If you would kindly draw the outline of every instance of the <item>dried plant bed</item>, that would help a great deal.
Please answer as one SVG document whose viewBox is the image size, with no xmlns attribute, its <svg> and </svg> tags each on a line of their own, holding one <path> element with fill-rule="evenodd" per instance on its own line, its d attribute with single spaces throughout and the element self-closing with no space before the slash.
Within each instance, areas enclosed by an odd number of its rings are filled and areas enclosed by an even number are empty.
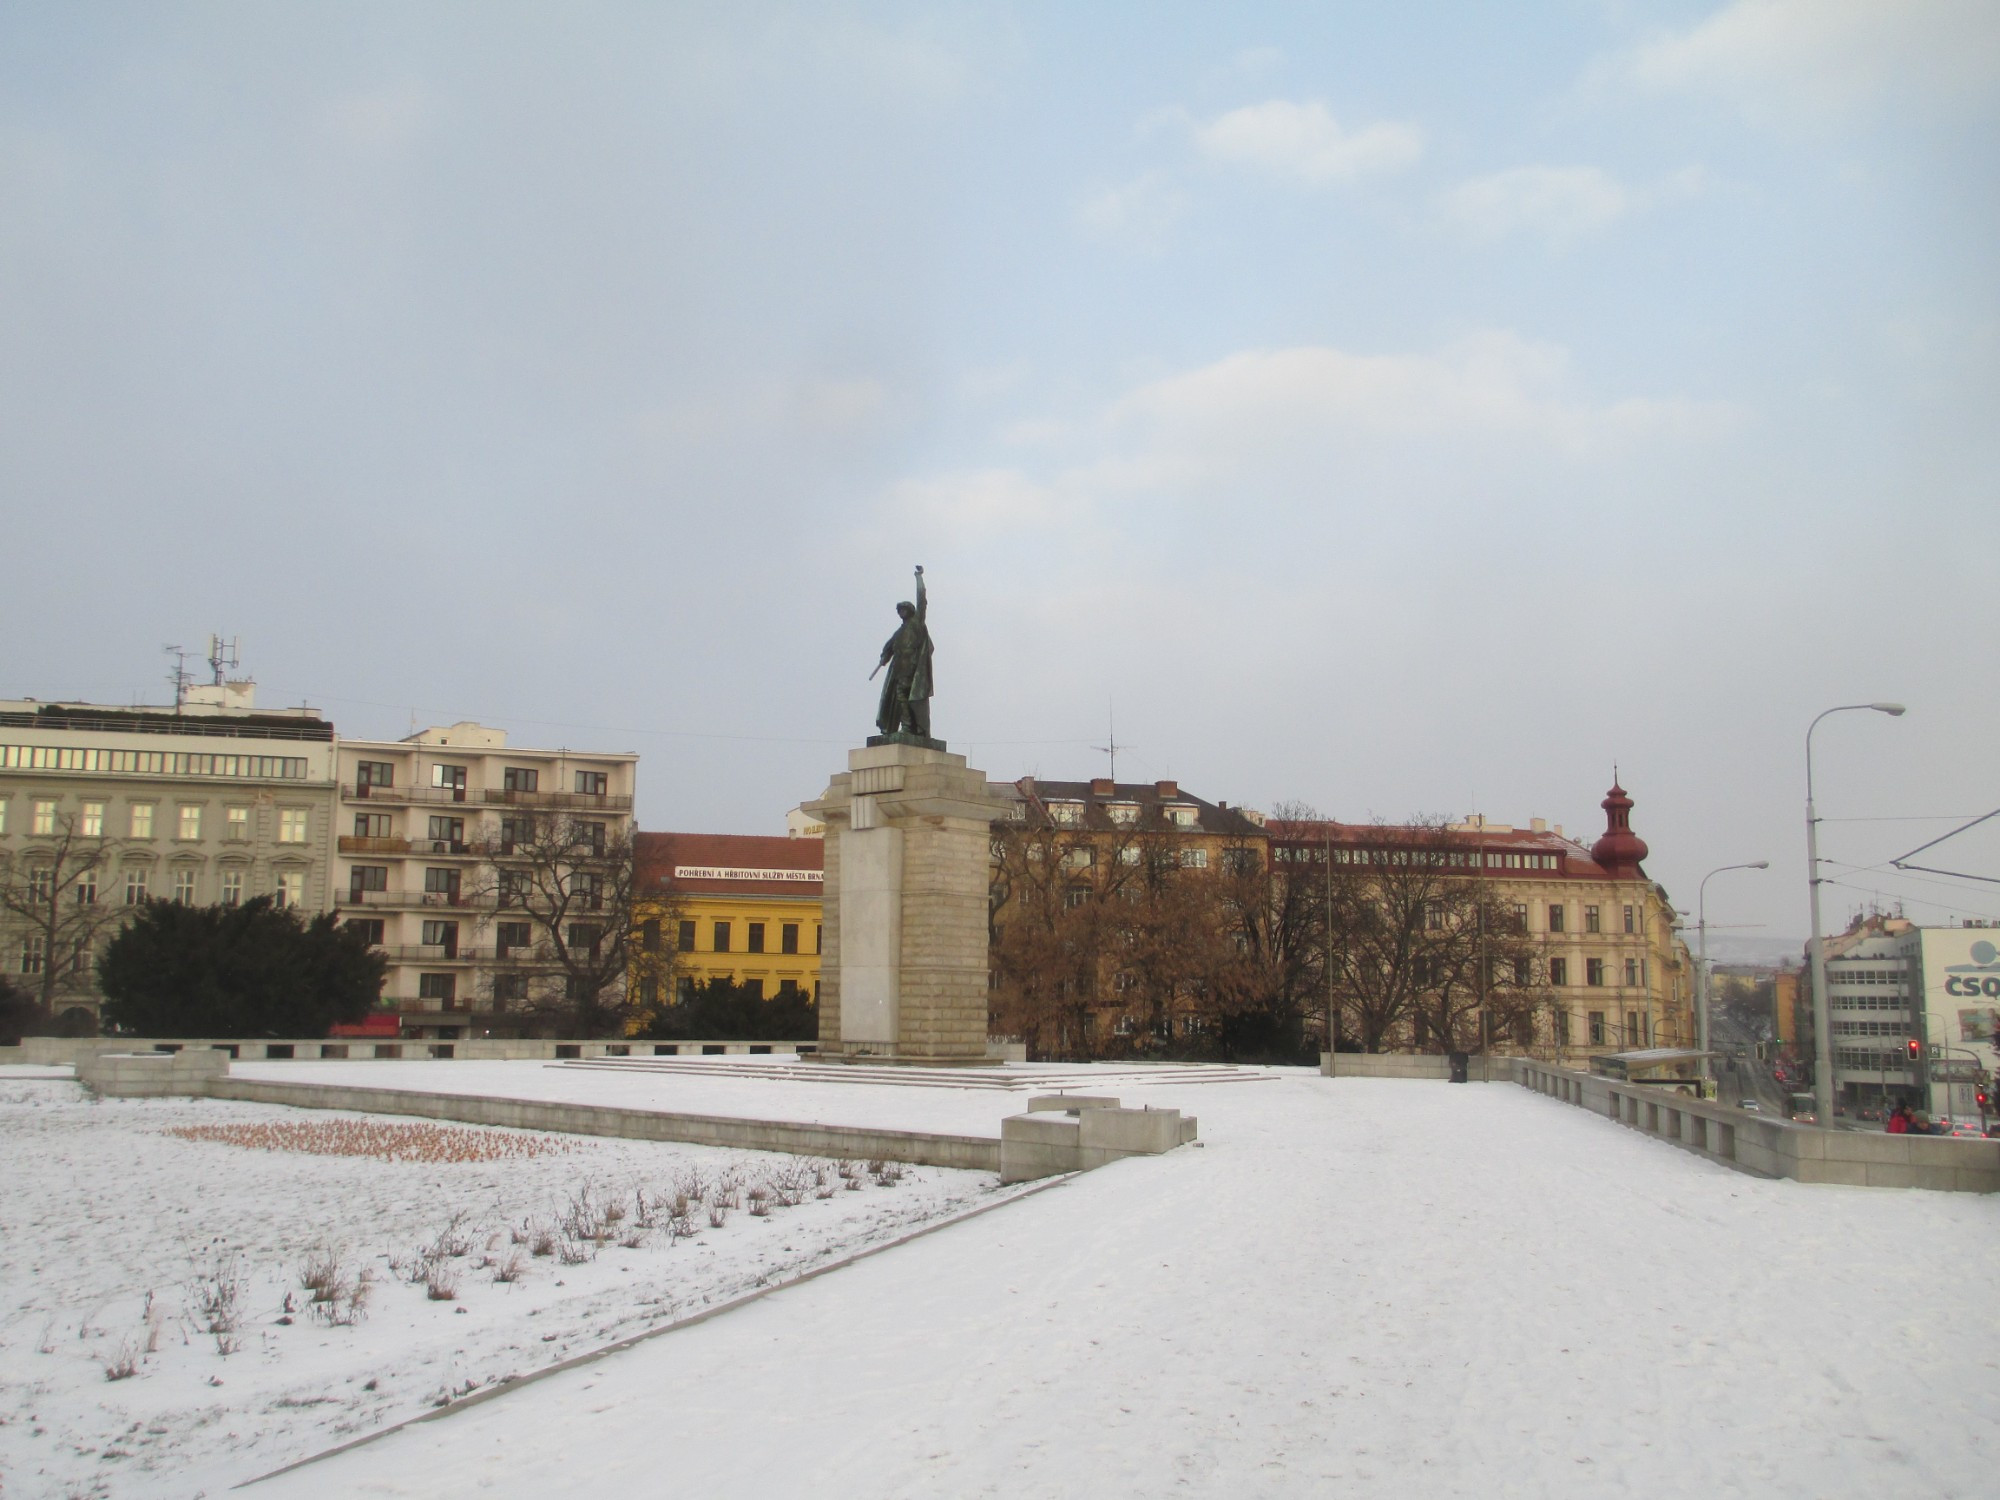
<svg viewBox="0 0 2000 1500">
<path fill-rule="evenodd" d="M 171 1127 L 162 1133 L 187 1140 L 213 1142 L 254 1149 L 326 1156 L 368 1157 L 397 1162 L 459 1163 L 517 1159 L 571 1153 L 577 1144 L 560 1137 L 422 1123 L 337 1118 L 248 1124 L 191 1125 Z"/>
<path fill-rule="evenodd" d="M 209 1492 L 447 1401 L 609 1344 L 876 1244 L 1002 1193 L 992 1175 L 692 1146 L 302 1112 L 233 1100 L 90 1100 L 73 1085 L 38 1085 L 34 1091 L 0 1092 L 0 1139 L 7 1141 L 8 1188 L 0 1198 L 0 1495 L 150 1496 Z"/>
</svg>

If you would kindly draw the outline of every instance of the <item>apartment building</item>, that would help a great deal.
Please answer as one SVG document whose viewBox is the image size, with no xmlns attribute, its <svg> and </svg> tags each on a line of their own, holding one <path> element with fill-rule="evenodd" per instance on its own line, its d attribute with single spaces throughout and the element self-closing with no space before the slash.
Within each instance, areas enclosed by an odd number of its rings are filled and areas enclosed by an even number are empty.
<svg viewBox="0 0 2000 1500">
<path fill-rule="evenodd" d="M 766 999 L 797 990 L 816 997 L 820 975 L 823 901 L 823 844 L 820 838 L 678 833 L 639 833 L 636 840 L 640 878 L 634 913 L 639 925 L 640 998 L 649 1004 L 660 998 L 650 968 L 666 969 L 683 998 L 697 985 L 717 977 L 744 984 Z M 650 966 L 643 961 L 648 954 L 671 954 L 671 963 Z"/>
<path fill-rule="evenodd" d="M 393 741 L 340 740 L 338 747 L 338 839 L 334 862 L 334 902 L 391 960 L 382 1005 L 397 1016 L 402 1035 L 416 1037 L 505 1036 L 536 1029 L 569 976 L 559 953 L 594 954 L 631 915 L 614 892 L 589 867 L 592 852 L 630 853 L 637 754 L 511 747 L 503 730 L 463 721 Z M 545 869 L 535 867 L 551 827 L 578 841 L 575 865 Z"/>
<path fill-rule="evenodd" d="M 0 912 L 0 962 L 19 986 L 37 993 L 54 966 L 58 1016 L 69 1029 L 95 1029 L 101 999 L 95 987 L 94 958 L 122 922 L 116 913 L 156 898 L 197 905 L 234 905 L 258 896 L 314 913 L 332 905 L 332 836 L 338 797 L 334 727 L 311 708 L 258 711 L 252 682 L 239 681 L 189 687 L 176 707 L 131 707 L 0 699 L 0 861 L 8 880 L 56 892 L 68 949 L 51 954 L 46 931 Z"/>
<path fill-rule="evenodd" d="M 1588 848 L 1540 818 L 1524 829 L 1475 816 L 1447 826 L 1441 852 L 1434 831 L 1332 822 L 1293 823 L 1273 831 L 1273 860 L 1291 867 L 1392 861 L 1422 846 L 1426 857 L 1446 857 L 1454 868 L 1482 877 L 1495 896 L 1510 937 L 1528 939 L 1532 951 L 1522 981 L 1546 999 L 1532 1036 L 1492 1041 L 1563 1061 L 1641 1048 L 1693 1047 L 1692 960 L 1677 930 L 1677 915 L 1665 891 L 1642 870 L 1649 848 L 1630 827 L 1631 798 L 1615 783 L 1602 802 L 1606 831 Z"/>
</svg>

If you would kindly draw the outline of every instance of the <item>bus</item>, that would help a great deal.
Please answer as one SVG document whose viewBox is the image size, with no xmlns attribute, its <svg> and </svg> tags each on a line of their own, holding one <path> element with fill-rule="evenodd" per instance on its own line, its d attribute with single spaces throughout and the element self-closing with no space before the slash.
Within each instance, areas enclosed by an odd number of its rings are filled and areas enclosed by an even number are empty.
<svg viewBox="0 0 2000 1500">
<path fill-rule="evenodd" d="M 1794 1092 L 1786 1095 L 1786 1111 L 1788 1118 L 1801 1123 L 1816 1123 L 1816 1100 L 1811 1092 Z"/>
</svg>

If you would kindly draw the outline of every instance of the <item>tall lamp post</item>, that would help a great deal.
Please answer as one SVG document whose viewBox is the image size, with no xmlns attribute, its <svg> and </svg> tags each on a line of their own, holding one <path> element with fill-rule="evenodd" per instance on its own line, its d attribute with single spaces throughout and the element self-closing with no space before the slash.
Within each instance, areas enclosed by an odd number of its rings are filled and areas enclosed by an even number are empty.
<svg viewBox="0 0 2000 1500">
<path fill-rule="evenodd" d="M 1697 1022 L 1698 1026 L 1697 1047 L 1702 1054 L 1701 1067 L 1704 1078 L 1713 1079 L 1713 1071 L 1708 1055 L 1711 1047 L 1708 970 L 1706 951 L 1705 889 L 1709 879 L 1718 874 L 1734 870 L 1769 869 L 1769 861 L 1761 860 L 1715 868 L 1704 876 L 1698 888 Z"/>
<path fill-rule="evenodd" d="M 1815 1034 L 1814 1094 L 1816 1122 L 1823 1128 L 1832 1128 L 1834 1107 L 1833 1052 L 1829 1014 L 1830 1010 L 1820 916 L 1819 890 L 1822 883 L 1817 852 L 1817 819 L 1814 802 L 1812 771 L 1812 736 L 1820 721 L 1834 713 L 1867 710 L 1900 717 L 1906 710 L 1901 703 L 1879 702 L 1836 706 L 1822 712 L 1810 723 L 1806 737 L 1806 810 L 1810 921 L 1809 959 L 1813 990 L 1812 1009 Z"/>
</svg>

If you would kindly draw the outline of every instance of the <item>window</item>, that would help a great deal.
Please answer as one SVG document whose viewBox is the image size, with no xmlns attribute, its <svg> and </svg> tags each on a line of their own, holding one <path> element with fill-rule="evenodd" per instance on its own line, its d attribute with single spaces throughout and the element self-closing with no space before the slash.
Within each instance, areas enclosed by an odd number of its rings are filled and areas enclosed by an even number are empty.
<svg viewBox="0 0 2000 1500">
<path fill-rule="evenodd" d="M 1628 934 L 1637 933 L 1635 905 L 1625 904 L 1622 908 L 1623 931 Z"/>
<path fill-rule="evenodd" d="M 696 948 L 696 923 L 692 920 L 682 920 L 678 922 L 677 949 L 683 952 L 693 952 Z"/>
<path fill-rule="evenodd" d="M 1079 884 L 1068 887 L 1065 893 L 1065 907 L 1073 909 L 1085 905 L 1090 899 L 1091 889 L 1088 885 Z"/>
<path fill-rule="evenodd" d="M 502 907 L 524 907 L 528 905 L 531 886 L 527 872 L 515 870 L 501 870 L 498 878 L 497 903 Z"/>
<path fill-rule="evenodd" d="M 29 869 L 27 886 L 27 899 L 32 904 L 40 905 L 45 904 L 50 900 L 53 890 L 54 873 L 52 867 L 40 866 Z"/>
<path fill-rule="evenodd" d="M 418 999 L 432 1002 L 444 1008 L 453 1008 L 455 1004 L 457 975 L 450 973 L 420 973 L 418 979 Z"/>
<path fill-rule="evenodd" d="M 1512 960 L 1512 983 L 1518 987 L 1527 987 L 1532 981 L 1532 963 L 1527 957 L 1518 957 Z"/>
<path fill-rule="evenodd" d="M 1192 828 L 1198 825 L 1198 809 L 1185 806 L 1176 806 L 1169 810 L 1172 823 L 1178 828 Z"/>
<path fill-rule="evenodd" d="M 244 882 L 244 873 L 239 869 L 229 869 L 222 872 L 220 878 L 220 904 L 227 907 L 234 907 L 240 905 L 243 898 Z M 374 925 L 379 931 L 381 924 L 378 920 Z M 371 941 L 379 941 L 379 937 Z"/>
<path fill-rule="evenodd" d="M 343 926 L 370 946 L 383 946 L 385 939 L 385 922 L 381 919 L 349 919 Z"/>
<path fill-rule="evenodd" d="M 453 801 L 464 801 L 467 784 L 467 767 L 460 765 L 439 763 L 432 766 L 431 787 L 451 791 Z"/>
<path fill-rule="evenodd" d="M 1570 1014 L 1564 1009 L 1556 1009 L 1552 1014 L 1556 1041 L 1559 1045 L 1566 1046 L 1570 1044 Z"/>
<path fill-rule="evenodd" d="M 1254 874 L 1258 868 L 1258 858 L 1255 850 L 1246 848 L 1230 848 L 1222 851 L 1222 867 L 1228 874 L 1240 876 Z"/>
<path fill-rule="evenodd" d="M 594 959 L 598 957 L 603 937 L 603 929 L 596 924 L 574 923 L 569 926 L 567 933 L 567 945 L 572 953 L 583 953 Z"/>
<path fill-rule="evenodd" d="M 1434 931 L 1442 930 L 1445 924 L 1445 914 L 1441 903 L 1436 901 L 1424 901 L 1422 905 L 1422 924 L 1425 930 Z"/>
<path fill-rule="evenodd" d="M 101 801 L 87 801 L 82 804 L 81 814 L 78 825 L 78 833 L 85 837 L 99 838 L 104 836 L 104 820 L 105 804 Z"/>
<path fill-rule="evenodd" d="M 1596 905 L 1585 905 L 1584 912 L 1585 932 L 1590 933 L 1597 933 L 1601 931 L 1600 908 Z"/>
<path fill-rule="evenodd" d="M 441 843 L 451 846 L 454 850 L 462 848 L 464 843 L 465 821 L 462 817 L 442 816 L 433 815 L 428 820 L 428 837 L 434 844 Z"/>
<path fill-rule="evenodd" d="M 539 770 L 535 768 L 507 767 L 503 769 L 503 791 L 533 793 L 538 791 L 539 777 Z"/>
<path fill-rule="evenodd" d="M 787 954 L 797 954 L 799 950 L 799 923 L 786 923 L 781 925 L 781 952 Z"/>
<path fill-rule="evenodd" d="M 1528 907 L 1526 903 L 1515 903 L 1511 906 L 1509 931 L 1517 933 L 1525 933 L 1528 929 Z"/>
<path fill-rule="evenodd" d="M 575 825 L 575 835 L 578 842 L 589 850 L 593 856 L 603 856 L 606 845 L 606 826 L 601 822 L 582 822 Z"/>
<path fill-rule="evenodd" d="M 52 836 L 55 832 L 57 801 L 48 799 L 36 799 L 33 804 L 31 832 L 36 836 Z"/>
<path fill-rule="evenodd" d="M 425 871 L 425 884 L 426 904 L 457 904 L 461 893 L 461 872 L 455 867 L 427 867 Z"/>
<path fill-rule="evenodd" d="M 391 837 L 392 816 L 385 813 L 357 813 L 354 818 L 354 836 L 362 839 L 386 838 Z"/>
<path fill-rule="evenodd" d="M 1565 920 L 1566 910 L 1564 904 L 1552 902 L 1548 904 L 1547 915 L 1547 930 L 1551 933 L 1561 933 L 1565 931 Z"/>
<path fill-rule="evenodd" d="M 1208 868 L 1208 851 L 1204 848 L 1188 848 L 1180 851 L 1180 863 L 1184 868 L 1203 869 Z"/>
<path fill-rule="evenodd" d="M 308 838 L 309 810 L 301 808 L 280 809 L 277 842 L 281 844 L 305 844 Z"/>
<path fill-rule="evenodd" d="M 350 889 L 357 901 L 362 899 L 362 893 L 372 891 L 383 892 L 387 890 L 388 866 L 356 865 L 350 869 Z"/>
<path fill-rule="evenodd" d="M 1605 961 L 1600 958 L 1587 958 L 1585 961 L 1586 985 L 1593 986 L 1603 986 L 1605 982 Z"/>
<path fill-rule="evenodd" d="M 456 956 L 457 941 L 459 925 L 456 921 L 426 920 L 421 924 L 420 939 L 422 946 L 445 948 L 447 956 Z"/>
<path fill-rule="evenodd" d="M 249 839 L 249 820 L 250 808 L 242 805 L 232 805 L 225 808 L 225 820 L 224 839 L 231 842 L 243 842 Z M 385 835 L 387 818 L 383 817 Z"/>
<path fill-rule="evenodd" d="M 137 839 L 150 839 L 153 833 L 153 805 L 146 803 L 136 803 L 131 806 L 129 824 L 131 837 Z"/>
<path fill-rule="evenodd" d="M 798 980 L 788 978 L 779 980 L 778 989 L 778 997 L 786 999 L 795 998 L 799 992 Z"/>
<path fill-rule="evenodd" d="M 1645 1042 L 1639 1017 L 1636 1012 L 1626 1011 L 1625 1016 L 1623 1039 L 1626 1045 L 1641 1045 Z"/>
<path fill-rule="evenodd" d="M 605 795 L 608 784 L 608 774 L 600 771 L 586 771 L 580 770 L 575 772 L 575 793 L 586 795 Z"/>
<path fill-rule="evenodd" d="M 125 873 L 124 894 L 124 903 L 129 906 L 142 905 L 148 898 L 148 872 L 144 869 L 130 869 Z"/>
<path fill-rule="evenodd" d="M 1135 866 L 1141 863 L 1142 851 L 1136 844 L 1122 846 L 1118 851 L 1119 863 L 1130 866 Z"/>
<path fill-rule="evenodd" d="M 730 929 L 731 924 L 726 921 L 718 921 L 713 924 L 713 951 L 720 953 L 730 951 L 731 934 Z"/>
<path fill-rule="evenodd" d="M 361 761 L 357 763 L 357 788 L 388 788 L 394 785 L 394 764 L 389 762 Z"/>
<path fill-rule="evenodd" d="M 98 881 L 97 872 L 93 869 L 85 869 L 78 873 L 73 889 L 75 900 L 78 905 L 96 905 L 98 900 Z"/>
<path fill-rule="evenodd" d="M 201 807 L 197 805 L 180 805 L 178 809 L 177 838 L 183 841 L 195 841 L 201 838 Z"/>
<path fill-rule="evenodd" d="M 657 919 L 647 919 L 641 925 L 641 949 L 647 953 L 658 953 L 661 949 L 661 922 Z"/>
<path fill-rule="evenodd" d="M 819 954 L 823 952 L 823 928 L 820 924 L 816 924 L 815 929 L 815 944 L 814 953 Z"/>
<path fill-rule="evenodd" d="M 1140 807 L 1134 803 L 1112 803 L 1105 806 L 1105 810 L 1111 822 L 1117 826 L 1132 826 L 1139 821 Z"/>
<path fill-rule="evenodd" d="M 302 905 L 304 898 L 304 873 L 296 871 L 287 871 L 278 873 L 273 905 L 280 909 L 294 908 Z"/>
<path fill-rule="evenodd" d="M 195 903 L 196 895 L 196 871 L 183 868 L 172 871 L 170 900 L 175 904 L 184 905 L 191 905 Z"/>
<path fill-rule="evenodd" d="M 746 951 L 753 953 L 763 953 L 765 949 L 765 924 L 761 922 L 746 923 Z"/>
<path fill-rule="evenodd" d="M 576 872 L 572 878 L 572 889 L 576 904 L 580 909 L 593 911 L 603 909 L 603 888 L 601 876 L 593 872 Z"/>
<path fill-rule="evenodd" d="M 496 975 L 492 981 L 492 997 L 496 1008 L 502 1008 L 511 1003 L 518 1003 L 527 1000 L 527 976 L 518 974 Z"/>
<path fill-rule="evenodd" d="M 46 966 L 46 939 L 41 936 L 29 936 L 22 940 L 20 951 L 19 971 L 24 974 L 40 974 Z"/>
<path fill-rule="evenodd" d="M 532 924 L 525 922 L 501 922 L 496 925 L 496 955 L 502 957 L 510 955 L 514 950 L 529 948 L 532 944 Z"/>
<path fill-rule="evenodd" d="M 500 822 L 500 839 L 503 853 L 512 853 L 516 845 L 531 844 L 534 840 L 534 820 L 530 817 L 503 817 Z"/>
<path fill-rule="evenodd" d="M 1567 960 L 1563 957 L 1553 957 L 1548 962 L 1549 983 L 1553 986 L 1563 986 L 1568 984 L 1567 969 Z"/>
<path fill-rule="evenodd" d="M 0 796 L 0 835 L 4 835 L 6 831 L 6 822 L 7 800 L 4 796 Z"/>
<path fill-rule="evenodd" d="M 1636 958 L 1626 958 L 1624 962 L 1624 984 L 1629 987 L 1637 987 L 1640 983 L 1640 964 Z"/>
<path fill-rule="evenodd" d="M 1597 1046 L 1605 1045 L 1606 1039 L 1605 1012 L 1593 1011 L 1588 1013 L 1588 1029 L 1590 1045 Z"/>
<path fill-rule="evenodd" d="M 1070 802 L 1057 802 L 1048 804 L 1048 810 L 1052 821 L 1059 826 L 1082 826 L 1084 810 L 1082 804 Z"/>
<path fill-rule="evenodd" d="M 1064 848 L 1061 862 L 1066 869 L 1082 869 L 1094 866 L 1096 852 L 1094 847 L 1084 844 L 1077 844 Z"/>
</svg>

